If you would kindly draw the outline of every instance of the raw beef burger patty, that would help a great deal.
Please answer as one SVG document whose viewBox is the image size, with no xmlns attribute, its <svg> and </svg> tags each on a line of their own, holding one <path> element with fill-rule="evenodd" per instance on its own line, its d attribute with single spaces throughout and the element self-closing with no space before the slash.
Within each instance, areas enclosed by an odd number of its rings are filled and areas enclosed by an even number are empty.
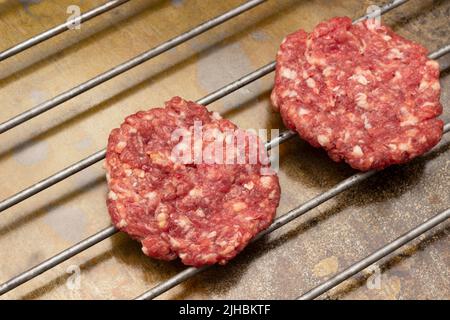
<svg viewBox="0 0 450 320">
<path fill-rule="evenodd" d="M 286 125 L 315 147 L 323 147 L 334 161 L 346 161 L 353 168 L 361 170 L 381 169 L 393 164 L 404 163 L 432 148 L 442 138 L 443 122 L 436 118 L 443 111 L 440 102 L 439 68 L 438 63 L 427 58 L 427 50 L 420 45 L 401 37 L 385 26 L 376 26 L 375 21 L 371 20 L 352 25 L 350 18 L 337 18 L 321 23 L 309 34 L 301 30 L 290 35 L 284 40 L 278 53 L 275 85 L 272 95 L 272 101 Z"/>
<path fill-rule="evenodd" d="M 181 157 L 172 150 L 183 150 L 193 145 L 172 134 L 175 130 L 184 133 L 183 137 L 195 134 L 195 122 L 201 122 L 202 126 L 200 130 L 204 135 L 200 151 L 216 146 L 217 137 L 228 130 L 243 134 L 245 130 L 238 130 L 235 125 L 200 105 L 176 97 L 165 103 L 165 108 L 155 108 L 148 111 L 143 111 L 127 117 L 122 125 L 111 132 L 107 149 L 106 166 L 109 190 L 107 205 L 115 226 L 141 242 L 143 251 L 146 255 L 163 260 L 171 260 L 179 257 L 184 264 L 198 266 L 218 263 L 224 264 L 242 250 L 257 233 L 269 226 L 273 219 L 279 202 L 280 190 L 278 179 L 269 166 L 264 148 L 256 136 L 252 136 L 259 144 L 259 150 L 264 150 L 263 160 L 238 164 L 221 164 L 206 157 L 204 161 L 180 161 Z M 250 158 L 248 148 L 235 148 Z M 224 149 L 225 143 L 221 143 L 219 149 Z M 233 157 L 240 153 L 234 150 Z M 194 151 L 186 153 L 192 155 Z"/>
</svg>

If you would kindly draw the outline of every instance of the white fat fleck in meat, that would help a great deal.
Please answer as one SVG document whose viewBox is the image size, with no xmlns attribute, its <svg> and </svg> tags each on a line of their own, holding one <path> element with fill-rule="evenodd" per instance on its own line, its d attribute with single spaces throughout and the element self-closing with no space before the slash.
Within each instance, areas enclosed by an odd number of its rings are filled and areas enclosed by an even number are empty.
<svg viewBox="0 0 450 320">
<path fill-rule="evenodd" d="M 154 153 L 150 153 L 149 156 L 153 163 L 161 165 L 166 165 L 170 162 L 169 161 L 165 155 L 158 152 L 152 152 Z"/>
<path fill-rule="evenodd" d="M 440 90 L 440 85 L 439 81 L 435 81 L 431 86 L 432 89 L 436 91 Z"/>
<path fill-rule="evenodd" d="M 169 235 L 169 237 L 168 235 L 170 245 L 175 249 L 179 248 L 181 244 L 179 241 Z"/>
<path fill-rule="evenodd" d="M 209 238 L 215 238 L 217 236 L 217 232 L 215 231 L 210 232 L 207 236 Z"/>
<path fill-rule="evenodd" d="M 145 176 L 145 172 L 143 170 L 139 169 L 134 169 L 134 172 L 135 176 L 139 177 L 140 178 L 144 178 Z"/>
<path fill-rule="evenodd" d="M 395 72 L 394 80 L 398 80 L 402 79 L 402 75 L 401 74 L 398 70 L 396 71 Z"/>
<path fill-rule="evenodd" d="M 429 89 L 427 88 L 431 85 L 430 84 L 426 79 L 424 79 L 420 82 L 419 89 L 421 91 L 425 91 L 423 90 Z"/>
<path fill-rule="evenodd" d="M 441 69 L 439 68 L 439 64 L 438 62 L 433 60 L 430 60 L 426 62 L 426 65 L 431 67 L 437 70 Z"/>
<path fill-rule="evenodd" d="M 254 183 L 251 181 L 243 185 L 244 187 L 245 188 L 249 190 L 252 190 L 254 187 Z"/>
<path fill-rule="evenodd" d="M 176 222 L 176 224 L 186 232 L 187 231 L 191 228 L 191 224 L 192 224 L 188 217 L 184 216 L 180 216 L 175 222 Z"/>
<path fill-rule="evenodd" d="M 397 151 L 397 145 L 395 144 L 388 144 L 388 146 L 390 149 L 395 151 L 396 149 Z"/>
<path fill-rule="evenodd" d="M 154 191 L 150 192 L 148 192 L 148 193 L 144 195 L 144 197 L 151 201 L 155 200 L 157 197 L 157 193 Z"/>
<path fill-rule="evenodd" d="M 220 120 L 222 119 L 221 115 L 217 112 L 213 112 L 212 114 L 212 118 L 216 120 Z"/>
<path fill-rule="evenodd" d="M 411 148 L 410 147 L 409 143 L 401 143 L 398 145 L 398 149 L 402 151 L 407 151 Z"/>
<path fill-rule="evenodd" d="M 142 251 L 145 255 L 149 255 L 149 253 L 146 247 L 142 247 L 141 251 L 142 249 Z"/>
<path fill-rule="evenodd" d="M 154 116 L 149 114 L 147 114 L 143 116 L 143 119 L 149 121 L 153 120 L 154 118 Z"/>
<path fill-rule="evenodd" d="M 247 208 L 247 206 L 245 202 L 239 201 L 234 203 L 233 204 L 232 206 L 234 211 L 237 212 L 241 211 Z"/>
<path fill-rule="evenodd" d="M 364 120 L 364 125 L 365 129 L 371 129 L 372 127 L 372 125 L 371 125 L 367 116 L 368 115 L 363 114 L 362 116 L 363 122 Z"/>
<path fill-rule="evenodd" d="M 363 93 L 358 93 L 355 98 L 357 106 L 364 109 L 368 109 L 369 107 L 367 100 L 367 95 Z"/>
<path fill-rule="evenodd" d="M 383 40 L 387 41 L 387 42 L 391 40 L 393 40 L 391 39 L 393 38 L 388 35 L 384 35 L 383 38 Z"/>
<path fill-rule="evenodd" d="M 109 199 L 114 201 L 118 199 L 118 197 L 116 193 L 112 191 L 109 191 L 108 196 Z"/>
<path fill-rule="evenodd" d="M 347 142 L 351 136 L 350 132 L 349 131 L 345 131 L 344 138 L 344 142 Z"/>
<path fill-rule="evenodd" d="M 317 137 L 318 143 L 322 146 L 326 146 L 330 141 L 328 137 L 329 136 L 323 135 L 318 135 Z"/>
<path fill-rule="evenodd" d="M 326 77 L 330 76 L 334 71 L 336 69 L 333 67 L 329 66 L 325 68 L 322 72 L 322 74 Z"/>
<path fill-rule="evenodd" d="M 304 108 L 300 107 L 299 109 L 298 107 L 298 112 L 297 112 L 299 116 L 302 116 L 310 113 L 310 111 Z"/>
<path fill-rule="evenodd" d="M 200 208 L 198 208 L 195 212 L 195 213 L 197 216 L 202 218 L 206 216 L 204 210 Z"/>
<path fill-rule="evenodd" d="M 421 108 L 430 107 L 434 107 L 435 105 L 435 103 L 431 102 L 428 102 L 424 103 L 422 106 L 421 104 Z"/>
<path fill-rule="evenodd" d="M 161 213 L 156 216 L 156 220 L 158 224 L 159 227 L 161 228 L 165 228 L 167 225 L 167 218 L 168 218 L 166 214 Z"/>
<path fill-rule="evenodd" d="M 155 217 L 159 227 L 162 228 L 166 227 L 168 222 L 168 215 L 169 211 L 167 206 L 163 204 L 160 204 L 157 208 L 155 212 Z"/>
<path fill-rule="evenodd" d="M 119 141 L 116 146 L 115 149 L 116 152 L 119 153 L 120 153 L 126 148 L 127 144 L 125 141 Z"/>
<path fill-rule="evenodd" d="M 272 177 L 268 176 L 264 176 L 260 178 L 261 185 L 263 188 L 267 188 L 267 189 L 271 187 L 273 183 L 273 181 Z"/>
<path fill-rule="evenodd" d="M 221 256 L 222 255 L 226 255 L 234 251 L 235 247 L 236 246 L 231 245 L 229 246 L 227 246 L 224 250 L 220 251 Z"/>
<path fill-rule="evenodd" d="M 439 81 L 434 81 L 431 83 L 425 79 L 423 79 L 420 83 L 419 89 L 420 91 L 424 91 L 429 88 L 431 87 L 434 90 L 440 90 L 440 85 Z"/>
<path fill-rule="evenodd" d="M 201 188 L 194 188 L 189 191 L 189 196 L 194 197 L 201 197 L 203 194 L 203 192 Z"/>
<path fill-rule="evenodd" d="M 337 86 L 333 88 L 332 87 L 332 91 L 338 96 L 342 96 L 344 93 L 344 92 L 341 87 L 342 86 Z"/>
<path fill-rule="evenodd" d="M 123 228 L 127 226 L 128 225 L 125 219 L 121 219 L 117 225 L 117 228 Z"/>
<path fill-rule="evenodd" d="M 419 119 L 411 114 L 407 116 L 405 120 L 400 123 L 400 126 L 404 126 L 413 125 L 417 124 Z"/>
<path fill-rule="evenodd" d="M 282 93 L 282 97 L 284 98 L 286 97 L 293 98 L 298 97 L 298 95 L 295 91 L 291 90 L 286 90 Z"/>
<path fill-rule="evenodd" d="M 270 193 L 268 198 L 272 200 L 273 199 L 275 199 L 277 193 L 276 190 L 272 190 Z"/>
<path fill-rule="evenodd" d="M 316 56 L 312 56 L 309 54 L 305 54 L 306 58 L 309 64 L 313 65 L 322 66 L 326 64 L 326 60 L 324 58 L 314 57 Z M 308 41 L 310 41 L 309 39 Z"/>
<path fill-rule="evenodd" d="M 288 79 L 293 80 L 297 78 L 297 72 L 294 70 L 288 69 L 290 68 L 282 68 L 281 71 L 281 76 L 284 78 Z"/>
<path fill-rule="evenodd" d="M 402 59 L 404 58 L 404 54 L 397 48 L 392 48 L 388 54 L 387 57 L 389 59 Z"/>
<path fill-rule="evenodd" d="M 364 53 L 366 50 L 367 46 L 366 42 L 362 39 L 360 39 L 361 43 L 361 45 L 359 49 L 360 54 L 364 54 Z"/>
<path fill-rule="evenodd" d="M 314 88 L 316 87 L 316 83 L 314 79 L 310 78 L 309 77 L 306 81 L 307 86 L 310 88 Z"/>
<path fill-rule="evenodd" d="M 187 253 L 180 253 L 179 256 L 181 260 L 183 260 L 188 256 Z"/>
<path fill-rule="evenodd" d="M 226 246 L 228 242 L 224 240 L 222 241 L 216 242 L 216 244 L 222 247 Z"/>
<path fill-rule="evenodd" d="M 356 81 L 361 84 L 363 85 L 367 85 L 369 82 L 364 75 L 360 74 L 355 74 L 348 79 L 350 79 Z"/>
<path fill-rule="evenodd" d="M 124 169 L 124 174 L 125 172 L 126 176 L 131 176 L 133 172 L 133 170 L 131 169 Z"/>
<path fill-rule="evenodd" d="M 362 157 L 364 154 L 362 149 L 359 145 L 355 145 L 353 148 L 352 153 L 355 157 Z"/>
<path fill-rule="evenodd" d="M 200 259 L 206 262 L 207 261 L 208 261 L 216 259 L 217 255 L 218 254 L 209 253 L 211 254 L 208 254 L 200 256 Z"/>
</svg>

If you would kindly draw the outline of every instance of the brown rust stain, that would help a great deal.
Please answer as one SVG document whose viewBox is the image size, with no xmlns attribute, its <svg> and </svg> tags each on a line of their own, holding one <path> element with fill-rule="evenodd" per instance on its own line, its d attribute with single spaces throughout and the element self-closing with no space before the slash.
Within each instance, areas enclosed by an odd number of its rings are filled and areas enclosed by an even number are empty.
<svg viewBox="0 0 450 320">
<path fill-rule="evenodd" d="M 279 44 L 285 35 L 299 28 L 310 30 L 321 20 L 337 15 L 360 16 L 373 1 L 273 0 L 179 47 L 1 136 L 0 155 L 0 171 L 2 175 L 0 198 L 5 197 L 104 147 L 109 131 L 120 123 L 126 115 L 161 103 L 176 94 L 196 100 L 212 90 L 273 60 Z M 161 298 L 169 299 L 230 298 L 294 298 L 416 225 L 450 205 L 450 138 L 446 136 L 435 151 L 404 166 L 390 168 L 315 209 L 249 247 L 227 266 L 215 267 L 166 293 Z M 82 26 L 81 30 L 68 32 L 2 63 L 0 70 L 0 119 L 4 120 L 93 76 L 197 24 L 237 5 L 243 1 L 194 0 L 183 2 L 135 0 Z M 105 205 L 106 185 L 100 163 L 91 168 L 2 213 L 0 221 L 0 261 L 9 261 L 0 268 L 0 283 L 110 224 Z M 4 296 L 3 298 L 47 299 L 132 298 L 182 270 L 183 265 L 152 260 L 142 255 L 138 243 L 120 234 L 95 246 Z M 321 298 L 340 299 L 450 299 L 450 293 L 448 222 L 378 264 L 381 280 L 379 289 L 367 285 L 374 271 L 364 271 Z M 280 177 L 283 194 L 278 216 L 331 187 L 354 172 L 345 165 L 332 163 L 324 153 L 295 138 L 280 147 Z M 104 2 L 100 0 L 68 1 L 45 1 L 29 6 L 30 16 L 14 0 L 2 0 L 0 4 L 0 48 L 5 48 L 65 20 L 67 5 L 77 4 L 85 11 Z M 432 51 L 450 42 L 448 22 L 450 1 L 411 1 L 387 15 L 383 20 L 401 34 L 422 43 Z M 243 127 L 284 129 L 280 117 L 271 110 L 269 97 L 273 79 L 273 74 L 209 106 Z M 444 121 L 450 121 L 450 56 L 439 61 L 447 69 L 442 75 Z M 61 236 L 61 221 L 66 215 L 72 222 L 78 211 L 84 215 L 69 236 Z M 68 287 L 73 275 L 67 271 L 77 265 L 81 272 L 80 289 L 72 290 Z M 54 208 L 71 209 L 56 219 Z M 19 160 L 28 152 L 33 154 L 24 162 Z"/>
</svg>

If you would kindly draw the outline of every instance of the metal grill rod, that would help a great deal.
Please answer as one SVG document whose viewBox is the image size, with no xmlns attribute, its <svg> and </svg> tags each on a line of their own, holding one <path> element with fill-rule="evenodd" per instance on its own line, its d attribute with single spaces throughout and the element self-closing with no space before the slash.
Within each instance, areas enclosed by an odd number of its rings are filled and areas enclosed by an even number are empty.
<svg viewBox="0 0 450 320">
<path fill-rule="evenodd" d="M 437 59 L 449 53 L 450 53 L 450 44 L 447 44 L 447 45 L 431 53 L 430 53 L 428 57 L 431 59 Z"/>
<path fill-rule="evenodd" d="M 119 232 L 114 226 L 110 226 L 56 255 L 0 285 L 0 296 L 43 273 L 83 251 Z M 311 199 L 299 207 L 276 219 L 268 228 L 257 235 L 252 241 L 253 242 L 281 227 L 339 194 L 375 174 L 376 171 L 356 174 L 346 179 L 329 190 Z M 175 276 L 153 288 L 137 298 L 138 300 L 152 299 L 193 276 L 205 270 L 210 267 L 196 268 L 190 268 L 186 269 Z M 450 132 L 450 122 L 444 126 L 444 133 Z M 265 145 L 272 147 L 276 145 L 275 139 Z M 287 140 L 283 138 L 280 143 Z"/>
<path fill-rule="evenodd" d="M 297 298 L 300 300 L 311 300 L 316 298 L 358 273 L 377 261 L 385 257 L 396 250 L 405 245 L 422 234 L 450 218 L 450 209 L 447 209 L 424 222 L 386 245 L 382 247 L 365 258 L 357 262 L 325 282 Z"/>
<path fill-rule="evenodd" d="M 86 168 L 104 159 L 106 154 L 106 149 L 103 149 L 58 172 L 7 198 L 0 202 L 0 213 L 5 210 L 11 207 L 65 179 Z M 227 95 L 252 82 L 266 75 L 274 70 L 275 63 L 271 63 L 241 78 L 197 101 L 196 102 L 205 106 Z"/>
<path fill-rule="evenodd" d="M 58 172 L 7 198 L 0 202 L 0 213 L 16 204 L 17 204 L 42 191 L 105 158 L 107 149 L 103 149 Z M 275 70 L 277 62 L 273 61 L 238 80 L 220 89 L 204 98 L 197 101 L 199 104 L 206 105 L 217 100 L 226 95 L 233 92 L 246 85 Z M 382 7 L 381 11 L 383 14 L 408 1 L 402 0 L 400 1 L 394 1 Z M 294 131 L 286 131 L 279 136 L 280 141 L 284 141 L 296 135 Z M 450 45 L 438 51 L 432 53 L 435 59 L 449 52 Z M 271 149 L 270 144 L 267 149 Z"/>
<path fill-rule="evenodd" d="M 268 228 L 257 235 L 251 242 L 253 242 L 275 230 L 280 228 L 291 221 L 299 217 L 323 203 L 333 198 L 343 192 L 372 176 L 378 172 L 376 171 L 368 171 L 370 172 L 358 173 L 346 179 L 327 191 L 311 199 L 300 206 L 292 210 L 275 220 Z M 199 268 L 190 267 L 167 280 L 159 284 L 143 294 L 135 298 L 135 300 L 146 300 L 153 299 L 172 288 L 205 270 L 212 267 L 210 265 L 205 267 Z M 450 130 L 450 123 L 447 123 L 444 127 L 444 133 L 448 133 Z"/>
<path fill-rule="evenodd" d="M 251 0 L 223 14 L 197 26 L 190 30 L 157 46 L 107 71 L 69 90 L 28 110 L 0 124 L 0 134 L 5 132 L 55 107 L 93 88 L 131 69 L 169 50 L 219 25 L 257 6 L 268 0 Z"/>
<path fill-rule="evenodd" d="M 106 239 L 118 232 L 118 231 L 114 226 L 110 226 L 72 246 L 67 249 L 22 273 L 18 275 L 6 282 L 0 285 L 0 296 L 28 281 L 48 270 L 49 270 L 79 253 Z"/>
<path fill-rule="evenodd" d="M 383 15 L 383 14 L 392 10 L 407 2 L 408 0 L 403 0 L 401 1 L 392 1 L 388 3 L 381 7 L 379 11 L 376 11 L 376 10 L 371 13 L 369 13 L 353 21 L 353 23 L 358 23 L 367 19 L 374 18 L 375 18 L 379 15 Z"/>
<path fill-rule="evenodd" d="M 0 296 L 72 257 L 81 252 L 102 241 L 118 232 L 114 226 L 110 226 L 67 249 L 47 260 L 18 275 L 10 280 L 0 285 Z M 303 214 L 323 203 L 360 182 L 375 174 L 375 171 L 364 173 L 358 173 L 343 181 L 328 191 L 310 200 L 299 207 L 291 211 L 274 221 L 271 226 L 256 236 L 253 241 L 255 241 L 265 235 L 277 229 Z M 188 268 L 178 274 L 167 281 L 164 282 L 137 298 L 138 299 L 151 299 L 170 289 L 189 278 L 203 271 L 208 267 L 202 268 Z M 233 91 L 237 89 L 233 84 L 240 82 L 242 86 L 248 83 L 248 78 L 245 77 L 199 100 L 206 104 L 213 102 L 221 97 L 216 93 L 226 88 Z M 292 137 L 292 131 L 286 131 L 266 144 L 266 148 L 270 149 L 275 146 L 282 143 Z M 444 133 L 450 132 L 450 122 L 444 126 Z M 261 68 L 261 77 L 265 74 L 265 69 Z"/>
<path fill-rule="evenodd" d="M 82 23 L 92 19 L 121 5 L 129 1 L 130 0 L 111 0 L 83 14 L 76 18 L 54 27 L 44 32 L 33 37 L 14 46 L 1 52 L 0 53 L 0 62 L 9 58 L 26 50 L 40 43 L 64 32 L 70 29 L 71 26 L 75 23 Z"/>
<path fill-rule="evenodd" d="M 0 296 L 11 290 L 63 262 L 81 252 L 102 241 L 118 232 L 114 226 L 110 226 L 52 257 L 20 274 L 0 285 Z M 273 71 L 271 63 L 246 76 L 212 93 L 197 101 L 197 103 L 207 105 L 227 95 Z M 51 183 L 55 183 L 62 180 L 67 177 L 104 158 L 106 153 L 106 148 L 67 168 L 55 175 L 34 185 L 45 190 L 45 185 Z M 283 134 L 266 144 L 267 149 L 274 147 L 277 143 L 281 143 L 288 139 L 283 139 Z M 40 191 L 33 192 L 33 191 L 28 192 L 24 190 L 23 194 L 30 196 Z M 11 203 L 8 207 L 14 205 Z"/>
<path fill-rule="evenodd" d="M 1 295 L 9 291 L 64 261 L 84 250 L 118 232 L 118 230 L 113 226 L 111 226 L 67 249 L 62 252 L 9 280 L 0 286 L 0 295 Z M 197 101 L 198 103 L 206 105 L 211 103 L 253 81 L 271 72 L 275 67 L 275 63 L 273 62 L 261 68 L 226 86 Z M 268 150 L 275 146 L 284 142 L 295 134 L 291 131 L 285 131 L 276 138 L 272 140 L 265 145 Z M 103 149 L 92 156 L 100 155 L 105 151 Z M 270 228 L 276 225 L 275 223 L 265 231 L 271 230 Z"/>
<path fill-rule="evenodd" d="M 118 230 L 111 226 L 92 236 L 84 240 L 72 247 L 65 250 L 59 254 L 28 270 L 0 286 L 0 294 L 3 294 L 44 272 L 58 264 L 66 260 L 80 252 L 118 232 Z M 254 72 L 222 88 L 199 100 L 197 102 L 205 105 L 215 101 L 227 94 L 226 92 L 230 93 L 251 82 L 253 77 L 257 76 L 261 77 L 270 72 L 274 65 L 274 63 L 270 63 Z M 266 148 L 270 150 L 274 146 L 282 143 L 292 137 L 292 131 L 286 131 L 276 138 L 266 144 Z M 276 222 L 268 229 L 257 236 L 254 240 L 258 239 L 262 236 L 280 227 Z M 281 219 L 277 222 L 284 224 L 292 220 L 285 220 Z"/>
</svg>

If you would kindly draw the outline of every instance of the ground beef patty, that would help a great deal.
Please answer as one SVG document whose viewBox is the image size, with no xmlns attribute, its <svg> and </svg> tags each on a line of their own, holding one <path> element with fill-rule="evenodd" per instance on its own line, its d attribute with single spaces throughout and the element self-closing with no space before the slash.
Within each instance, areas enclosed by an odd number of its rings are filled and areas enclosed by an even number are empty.
<svg viewBox="0 0 450 320">
<path fill-rule="evenodd" d="M 434 146 L 442 137 L 443 123 L 437 118 L 441 113 L 439 75 L 438 63 L 427 58 L 427 50 L 420 45 L 401 37 L 385 26 L 377 26 L 373 20 L 352 25 L 350 18 L 337 18 L 321 23 L 309 34 L 301 30 L 290 35 L 284 40 L 278 53 L 275 85 L 272 95 L 273 104 L 280 113 L 287 127 L 297 132 L 314 147 L 323 147 L 334 161 L 346 161 L 352 167 L 360 170 L 381 169 L 393 164 L 403 163 L 425 152 Z"/>
<path fill-rule="evenodd" d="M 106 165 L 109 190 L 107 205 L 114 225 L 141 242 L 145 255 L 169 261 L 178 257 L 187 265 L 199 266 L 218 263 L 223 264 L 240 252 L 257 233 L 269 226 L 273 219 L 279 202 L 280 190 L 278 179 L 270 167 L 263 145 L 255 135 L 245 135 L 245 131 L 237 129 L 235 125 L 200 105 L 176 97 L 165 103 L 165 108 L 158 108 L 128 116 L 120 127 L 111 132 L 107 148 Z M 244 161 L 224 164 L 217 160 L 216 151 L 225 149 L 227 133 L 234 132 L 236 137 L 257 141 L 263 157 L 251 165 L 249 143 L 243 148 L 235 148 L 231 156 L 237 158 L 239 154 Z M 186 138 L 196 136 L 199 132 L 203 134 L 202 144 Z M 182 150 L 185 155 L 191 155 L 192 159 L 182 160 Z M 203 161 L 198 161 L 198 150 L 204 155 Z M 198 124 L 202 125 L 200 131 L 196 131 Z"/>
</svg>

